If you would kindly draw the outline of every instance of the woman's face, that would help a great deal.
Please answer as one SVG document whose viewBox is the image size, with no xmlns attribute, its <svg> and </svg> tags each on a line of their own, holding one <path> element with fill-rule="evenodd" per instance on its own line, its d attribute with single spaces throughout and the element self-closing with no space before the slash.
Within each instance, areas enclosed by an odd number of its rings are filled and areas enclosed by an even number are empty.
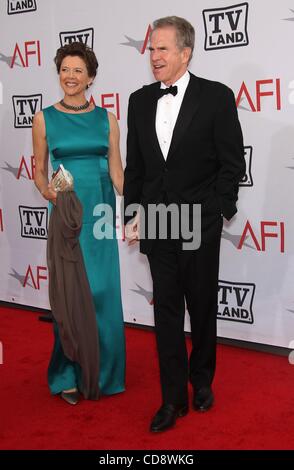
<svg viewBox="0 0 294 470">
<path fill-rule="evenodd" d="M 63 60 L 61 64 L 59 76 L 60 76 L 60 84 L 65 94 L 69 96 L 74 96 L 83 95 L 87 87 L 92 81 L 91 77 L 89 77 L 87 69 L 86 64 L 83 59 L 78 56 L 66 56 Z"/>
</svg>

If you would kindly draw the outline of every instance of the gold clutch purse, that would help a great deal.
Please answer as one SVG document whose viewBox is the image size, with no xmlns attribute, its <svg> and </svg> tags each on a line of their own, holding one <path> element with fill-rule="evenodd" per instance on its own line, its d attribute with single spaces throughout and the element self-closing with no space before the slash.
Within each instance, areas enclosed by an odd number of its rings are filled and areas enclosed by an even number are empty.
<svg viewBox="0 0 294 470">
<path fill-rule="evenodd" d="M 57 170 L 53 173 L 51 181 L 52 188 L 56 191 L 63 191 L 61 192 L 68 191 L 73 191 L 74 189 L 74 182 L 73 177 L 69 171 L 65 169 L 63 165 L 61 164 L 60 164 Z"/>
</svg>

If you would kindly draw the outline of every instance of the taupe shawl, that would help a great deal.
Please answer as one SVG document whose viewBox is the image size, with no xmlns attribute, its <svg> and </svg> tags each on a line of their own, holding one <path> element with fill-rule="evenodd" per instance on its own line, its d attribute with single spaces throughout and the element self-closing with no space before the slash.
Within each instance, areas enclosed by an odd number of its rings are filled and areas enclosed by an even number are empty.
<svg viewBox="0 0 294 470">
<path fill-rule="evenodd" d="M 98 383 L 99 371 L 99 357 L 98 334 L 95 316 L 95 309 L 78 238 L 81 230 L 82 222 L 82 206 L 75 193 L 71 192 L 57 192 L 57 205 L 53 207 L 49 224 L 47 248 L 47 261 L 49 273 L 49 298 L 53 315 L 57 323 L 64 353 L 72 361 L 76 362 L 81 366 L 82 374 L 82 383 L 78 386 L 86 399 L 97 399 L 99 395 Z"/>
</svg>

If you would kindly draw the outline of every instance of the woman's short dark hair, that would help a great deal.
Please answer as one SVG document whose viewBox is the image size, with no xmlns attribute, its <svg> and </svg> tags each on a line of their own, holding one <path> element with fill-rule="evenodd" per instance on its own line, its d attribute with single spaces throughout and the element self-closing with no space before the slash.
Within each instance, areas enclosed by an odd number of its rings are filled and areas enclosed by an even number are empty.
<svg viewBox="0 0 294 470">
<path fill-rule="evenodd" d="M 89 77 L 95 77 L 97 72 L 98 62 L 95 54 L 93 50 L 88 46 L 81 42 L 73 42 L 73 43 L 65 45 L 61 47 L 57 50 L 56 55 L 54 59 L 57 69 L 58 75 L 60 72 L 61 64 L 64 58 L 68 56 L 77 56 L 81 58 L 85 62 L 87 69 Z"/>
</svg>

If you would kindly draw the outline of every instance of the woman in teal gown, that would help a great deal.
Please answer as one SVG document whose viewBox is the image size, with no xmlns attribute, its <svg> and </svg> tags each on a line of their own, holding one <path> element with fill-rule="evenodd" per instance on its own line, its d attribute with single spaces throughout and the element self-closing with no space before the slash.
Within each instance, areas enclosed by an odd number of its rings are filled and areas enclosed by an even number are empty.
<svg viewBox="0 0 294 470">
<path fill-rule="evenodd" d="M 54 171 L 62 164 L 74 177 L 74 189 L 83 207 L 83 225 L 79 239 L 95 307 L 99 341 L 100 362 L 99 387 L 101 395 L 109 395 L 124 391 L 125 373 L 125 346 L 121 298 L 118 248 L 115 233 L 115 197 L 113 186 L 122 194 L 123 174 L 119 148 L 119 131 L 115 116 L 104 109 L 89 103 L 85 97 L 85 90 L 93 83 L 98 65 L 94 52 L 82 43 L 73 43 L 59 49 L 55 58 L 56 65 L 64 95 L 64 99 L 35 115 L 33 127 L 34 156 L 36 160 L 35 183 L 44 198 L 55 204 L 56 194 L 48 180 L 48 154 Z M 55 342 L 48 372 L 49 387 L 52 394 L 60 394 L 67 402 L 73 404 L 78 403 L 81 378 L 80 365 L 71 361 L 64 355 L 56 322 L 53 322 Z M 97 237 L 95 225 L 98 220 L 94 209 L 99 204 L 106 204 L 113 210 L 113 219 L 110 225 L 111 237 L 108 225 L 107 238 Z"/>
</svg>

